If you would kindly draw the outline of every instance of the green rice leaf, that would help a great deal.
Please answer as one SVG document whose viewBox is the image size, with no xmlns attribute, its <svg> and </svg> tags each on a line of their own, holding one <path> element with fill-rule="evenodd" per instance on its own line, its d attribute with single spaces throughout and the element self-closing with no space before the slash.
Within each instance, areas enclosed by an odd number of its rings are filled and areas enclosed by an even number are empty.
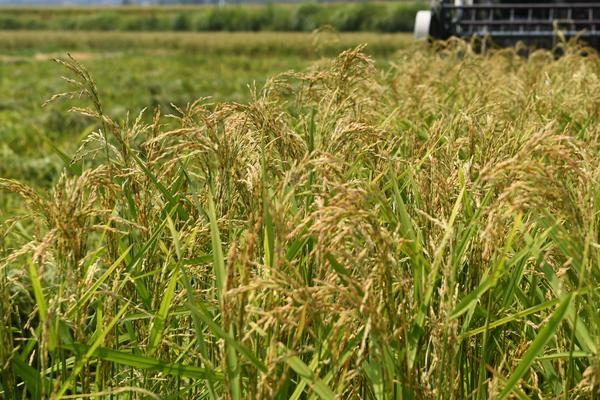
<svg viewBox="0 0 600 400">
<path fill-rule="evenodd" d="M 156 371 L 168 375 L 185 377 L 195 379 L 206 379 L 210 377 L 213 379 L 222 379 L 222 374 L 218 372 L 194 366 L 189 366 L 169 363 L 158 359 L 137 355 L 132 352 L 114 350 L 102 347 L 94 348 L 91 354 L 94 357 L 121 365 L 129 366 L 135 368 L 143 370 Z M 64 348 L 81 353 L 86 353 L 90 351 L 91 346 L 79 343 L 68 345 L 63 345 Z"/>
<path fill-rule="evenodd" d="M 235 339 L 230 333 L 226 333 L 222 328 L 213 321 L 208 312 L 201 303 L 187 304 L 193 314 L 198 318 L 218 337 L 224 340 L 229 345 L 235 348 L 240 353 L 245 356 L 255 368 L 264 373 L 267 373 L 267 368 L 264 363 L 259 360 L 252 352 L 237 341 Z"/>
<path fill-rule="evenodd" d="M 162 339 L 171 304 L 173 300 L 179 275 L 178 270 L 174 270 L 171 275 L 168 285 L 163 295 L 159 309 L 154 318 L 150 332 L 150 335 L 147 349 L 150 354 L 154 354 L 156 351 Z"/>
<path fill-rule="evenodd" d="M 321 399 L 326 400 L 335 400 L 336 397 L 333 391 L 322 381 L 316 377 L 314 373 L 301 359 L 296 356 L 287 356 L 284 361 L 300 376 L 300 378 L 310 386 Z"/>
<path fill-rule="evenodd" d="M 213 269 L 215 276 L 216 282 L 215 282 L 219 299 L 220 299 L 225 288 L 225 283 L 226 275 L 224 258 L 218 225 L 214 201 L 212 191 L 208 197 L 209 208 L 208 212 L 210 221 L 210 227 L 212 248 L 213 260 Z"/>
<path fill-rule="evenodd" d="M 560 303 L 547 323 L 540 331 L 534 340 L 516 368 L 512 373 L 505 386 L 499 395 L 497 399 L 502 400 L 508 397 L 520 380 L 530 368 L 535 361 L 538 354 L 542 351 L 546 344 L 552 337 L 562 321 L 571 302 L 572 294 L 568 294 L 561 299 Z"/>
</svg>

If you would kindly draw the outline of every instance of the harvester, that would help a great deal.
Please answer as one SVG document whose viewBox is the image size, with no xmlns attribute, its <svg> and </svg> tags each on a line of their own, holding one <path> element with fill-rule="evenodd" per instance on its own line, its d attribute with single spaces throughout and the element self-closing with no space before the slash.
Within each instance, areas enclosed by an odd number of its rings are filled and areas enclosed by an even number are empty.
<svg viewBox="0 0 600 400">
<path fill-rule="evenodd" d="M 453 37 L 469 39 L 475 36 L 489 39 L 494 43 L 501 46 L 510 46 L 520 41 L 530 46 L 551 48 L 559 37 L 567 39 L 577 36 L 595 48 L 600 50 L 600 1 L 537 1 L 531 0 L 522 2 L 516 1 L 441 0 L 432 2 L 431 10 L 417 12 L 415 24 L 415 36 L 419 39 L 427 38 L 444 40 Z"/>
</svg>

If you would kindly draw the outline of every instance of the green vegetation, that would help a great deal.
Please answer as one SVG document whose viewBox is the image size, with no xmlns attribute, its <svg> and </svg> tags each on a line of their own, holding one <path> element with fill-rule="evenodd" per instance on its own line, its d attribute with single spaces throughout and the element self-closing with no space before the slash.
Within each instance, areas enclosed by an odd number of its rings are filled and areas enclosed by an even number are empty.
<svg viewBox="0 0 600 400">
<path fill-rule="evenodd" d="M 0 294 L 0 381 L 2 398 L 204 399 L 260 399 L 596 398 L 600 390 L 600 190 L 600 117 L 598 110 L 600 56 L 575 44 L 566 45 L 561 59 L 546 51 L 536 51 L 525 60 L 513 48 L 475 55 L 466 43 L 453 41 L 434 48 L 411 44 L 377 63 L 359 48 L 316 60 L 288 56 L 278 68 L 271 59 L 255 57 L 248 65 L 266 63 L 247 74 L 297 65 L 299 72 L 278 73 L 250 88 L 236 101 L 218 101 L 237 97 L 236 73 L 247 79 L 235 66 L 242 54 L 186 55 L 180 62 L 156 53 L 127 52 L 127 64 L 79 53 L 80 62 L 64 57 L 57 71 L 35 63 L 29 49 L 10 66 L 22 65 L 22 88 L 2 100 L 28 103 L 27 82 L 41 81 L 57 94 L 48 107 L 65 100 L 73 112 L 48 108 L 37 115 L 54 113 L 59 124 L 75 118 L 78 135 L 51 137 L 44 145 L 63 162 L 62 174 L 48 188 L 1 177 Z M 159 101 L 148 97 L 147 84 L 169 85 L 160 90 Z M 179 89 L 185 75 L 201 80 L 191 91 Z M 215 89 L 218 98 L 186 102 L 191 92 L 201 97 Z M 1 77 L 17 86 L 17 71 L 6 67 Z M 66 74 L 69 80 L 59 89 L 52 74 Z M 29 138 L 23 149 L 43 142 Z M 2 113 L 0 129 L 10 124 Z M 40 125 L 41 137 L 52 130 Z M 220 83 L 207 83 L 224 73 Z M 233 69 L 218 71 L 221 62 Z M 149 108 L 138 114 L 141 101 Z"/>
<path fill-rule="evenodd" d="M 325 25 L 331 25 L 339 31 L 370 31 L 387 32 L 412 31 L 416 12 L 427 5 L 423 1 L 377 3 L 371 2 L 324 4 L 319 3 L 264 5 L 229 5 L 221 8 L 212 6 L 89 8 L 0 8 L 0 30 L 37 30 L 166 31 L 293 31 L 309 32 Z"/>
</svg>

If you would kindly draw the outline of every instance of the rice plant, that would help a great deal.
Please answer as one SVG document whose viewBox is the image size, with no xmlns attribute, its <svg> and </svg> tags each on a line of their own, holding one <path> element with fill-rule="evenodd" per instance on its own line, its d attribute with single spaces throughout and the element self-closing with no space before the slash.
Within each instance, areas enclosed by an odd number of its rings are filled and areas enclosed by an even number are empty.
<svg viewBox="0 0 600 400">
<path fill-rule="evenodd" d="M 84 66 L 70 57 L 59 61 L 67 70 L 69 90 L 52 98 L 80 97 L 81 106 L 72 110 L 96 121 L 97 127 L 72 155 L 62 154 L 65 170 L 50 192 L 42 192 L 14 180 L 0 179 L 0 189 L 21 198 L 23 213 L 2 220 L 0 330 L 1 389 L 3 398 L 317 399 L 352 398 L 387 399 L 598 398 L 600 391 L 600 269 L 599 220 L 600 57 L 577 43 L 562 44 L 563 57 L 540 50 L 523 59 L 515 48 L 476 54 L 467 42 L 451 41 L 432 48 L 413 46 L 397 53 L 390 67 L 380 69 L 359 47 L 321 61 L 306 70 L 273 76 L 262 89 L 250 87 L 250 102 L 214 103 L 202 98 L 168 116 L 157 109 L 116 121 L 103 108 L 101 92 Z"/>
</svg>

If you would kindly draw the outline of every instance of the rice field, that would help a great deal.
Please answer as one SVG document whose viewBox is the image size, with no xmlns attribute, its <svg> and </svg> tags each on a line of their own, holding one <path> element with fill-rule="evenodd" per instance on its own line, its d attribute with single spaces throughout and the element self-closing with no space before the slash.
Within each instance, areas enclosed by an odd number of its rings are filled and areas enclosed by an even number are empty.
<svg viewBox="0 0 600 400">
<path fill-rule="evenodd" d="M 71 110 L 59 116 L 80 115 L 90 126 L 68 150 L 52 149 L 63 164 L 59 176 L 45 187 L 0 177 L 5 204 L 0 223 L 0 386 L 2 398 L 207 399 L 596 399 L 600 394 L 600 254 L 599 233 L 600 57 L 574 43 L 565 44 L 561 58 L 539 50 L 524 59 L 513 48 L 475 54 L 466 43 L 453 41 L 433 47 L 409 43 L 382 61 L 359 45 L 333 56 L 326 54 L 249 87 L 241 100 L 191 99 L 168 110 L 151 103 L 143 111 L 113 115 L 103 96 L 103 82 L 95 82 L 94 60 L 63 57 L 58 65 L 65 80 L 48 107 L 66 101 Z"/>
</svg>

